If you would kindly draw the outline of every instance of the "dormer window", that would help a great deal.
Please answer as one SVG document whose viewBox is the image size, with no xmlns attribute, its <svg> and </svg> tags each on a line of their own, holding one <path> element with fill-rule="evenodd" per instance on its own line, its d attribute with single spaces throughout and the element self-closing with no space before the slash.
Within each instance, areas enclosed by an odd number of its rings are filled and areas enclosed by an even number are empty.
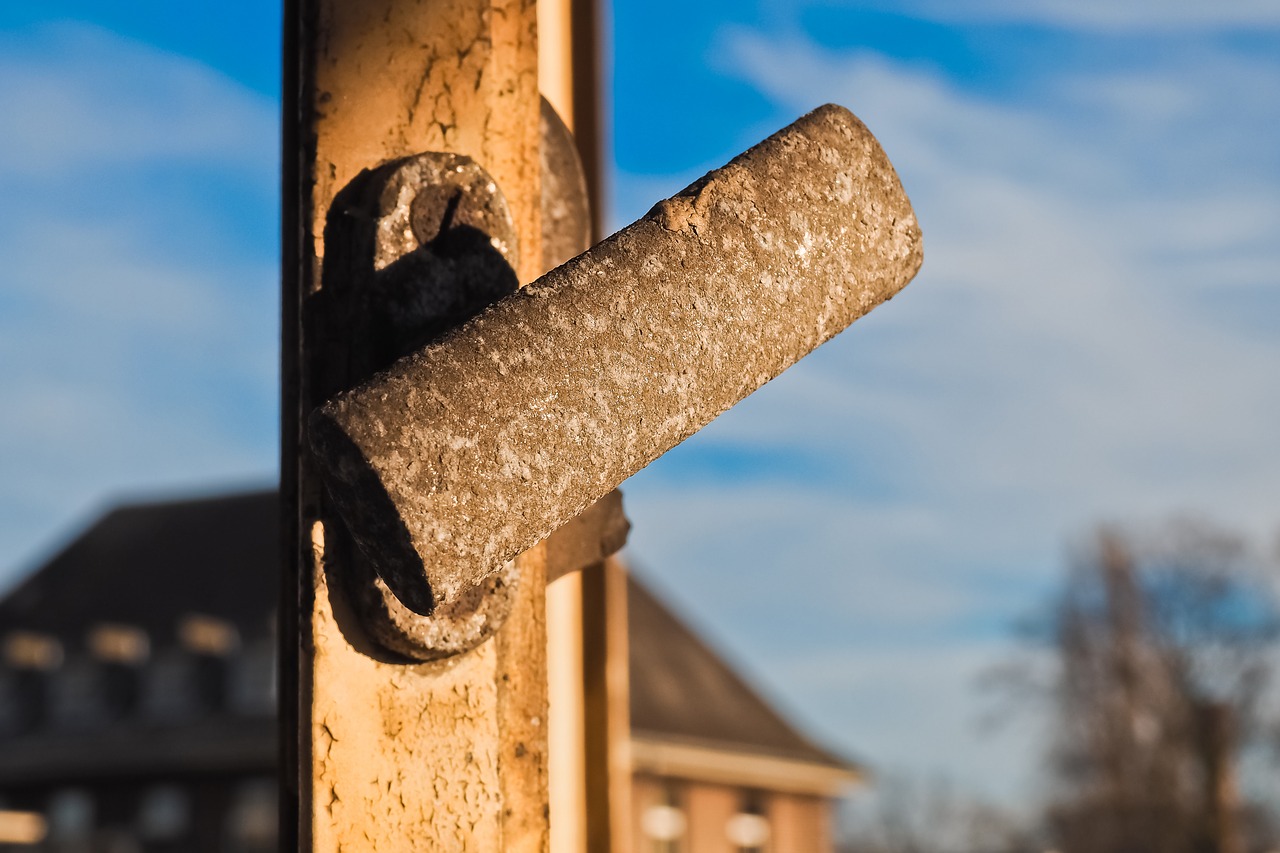
<svg viewBox="0 0 1280 853">
<path fill-rule="evenodd" d="M 173 648 L 159 654 L 146 669 L 142 710 L 150 717 L 175 722 L 220 710 L 224 707 L 227 690 L 227 662 L 217 657 L 191 653 L 181 648 Z"/>
<path fill-rule="evenodd" d="M 6 634 L 3 643 L 3 653 L 4 663 L 15 669 L 48 671 L 60 666 L 64 657 L 62 645 L 55 637 L 42 633 L 18 630 Z"/>
<path fill-rule="evenodd" d="M 183 647 L 195 654 L 217 657 L 226 657 L 240 648 L 240 636 L 235 626 L 225 620 L 201 614 L 186 614 L 179 622 L 177 632 L 179 640 Z"/>
<path fill-rule="evenodd" d="M 44 672 L 28 669 L 0 669 L 0 737 L 23 734 L 39 726 L 46 714 L 47 700 L 47 676 Z"/>
<path fill-rule="evenodd" d="M 101 661 L 108 663 L 135 666 L 145 663 L 150 653 L 150 641 L 145 631 L 132 626 L 110 623 L 99 623 L 90 629 L 87 636 L 87 646 L 92 656 Z"/>
<path fill-rule="evenodd" d="M 93 727 L 121 719 L 134 709 L 138 696 L 138 672 L 135 666 L 104 662 L 93 658 L 83 657 L 72 660 L 51 676 L 49 684 L 51 718 L 55 723 L 76 728 Z"/>
<path fill-rule="evenodd" d="M 246 646 L 231 662 L 229 705 L 236 712 L 247 715 L 259 716 L 275 714 L 276 709 L 276 645 L 271 639 L 263 639 Z"/>
</svg>

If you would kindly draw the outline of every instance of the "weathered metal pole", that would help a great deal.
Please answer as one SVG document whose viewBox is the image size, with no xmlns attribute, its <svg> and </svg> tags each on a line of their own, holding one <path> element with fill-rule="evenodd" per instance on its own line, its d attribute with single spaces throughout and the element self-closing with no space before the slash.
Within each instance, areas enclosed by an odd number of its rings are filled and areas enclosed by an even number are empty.
<svg viewBox="0 0 1280 853">
<path fill-rule="evenodd" d="M 304 416 L 333 393 L 367 378 L 351 374 L 350 348 L 367 345 L 345 333 L 341 317 L 326 316 L 325 228 L 335 196 L 363 170 L 425 150 L 469 155 L 494 177 L 509 204 L 519 245 L 518 277 L 526 283 L 540 273 L 537 61 L 534 4 L 523 0 L 291 0 L 286 6 L 282 487 L 286 560 L 282 616 L 283 848 L 307 851 L 372 850 L 544 851 L 546 844 L 546 700 L 543 554 L 541 545 L 517 558 L 518 591 L 500 635 L 468 652 L 435 664 L 406 662 L 379 650 L 362 629 L 339 582 L 354 557 L 303 449 Z"/>
</svg>

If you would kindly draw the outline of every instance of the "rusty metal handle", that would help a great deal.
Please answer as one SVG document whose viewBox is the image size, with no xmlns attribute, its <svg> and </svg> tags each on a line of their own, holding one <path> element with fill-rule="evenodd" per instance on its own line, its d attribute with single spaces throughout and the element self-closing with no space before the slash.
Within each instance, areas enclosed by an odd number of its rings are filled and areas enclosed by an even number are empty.
<svg viewBox="0 0 1280 853">
<path fill-rule="evenodd" d="M 395 595 L 411 610 L 424 614 L 467 595 L 514 556 L 538 542 L 635 473 L 907 284 L 923 262 L 921 235 L 912 208 L 886 155 L 866 127 L 844 108 L 829 105 L 812 112 L 656 207 L 648 215 L 360 386 L 321 406 L 310 418 L 310 437 L 329 490 L 356 540 Z"/>
</svg>

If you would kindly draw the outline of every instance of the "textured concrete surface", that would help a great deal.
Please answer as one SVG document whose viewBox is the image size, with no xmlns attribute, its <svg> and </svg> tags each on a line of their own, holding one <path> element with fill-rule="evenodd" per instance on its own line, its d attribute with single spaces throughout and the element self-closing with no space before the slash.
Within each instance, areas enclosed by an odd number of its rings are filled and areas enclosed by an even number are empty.
<svg viewBox="0 0 1280 853">
<path fill-rule="evenodd" d="M 359 545 L 404 603 L 417 611 L 452 602 L 649 463 L 903 287 L 917 272 L 923 257 L 920 229 L 892 166 L 871 133 L 847 109 L 830 105 L 816 110 L 656 207 L 647 216 L 364 384 L 336 398 L 311 416 L 310 437 L 330 491 Z"/>
</svg>

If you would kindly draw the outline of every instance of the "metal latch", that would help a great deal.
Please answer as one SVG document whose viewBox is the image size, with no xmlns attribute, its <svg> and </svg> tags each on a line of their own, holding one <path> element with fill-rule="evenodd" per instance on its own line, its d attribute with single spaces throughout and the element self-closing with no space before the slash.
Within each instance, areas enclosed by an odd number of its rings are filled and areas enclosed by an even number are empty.
<svg viewBox="0 0 1280 853">
<path fill-rule="evenodd" d="M 481 620 L 492 630 L 514 557 L 572 521 L 626 479 L 906 285 L 923 262 L 921 234 L 908 198 L 883 150 L 863 124 L 844 108 L 829 105 L 814 111 L 652 209 L 647 215 L 519 291 L 509 268 L 515 241 L 500 191 L 476 164 L 446 155 L 424 155 L 384 168 L 364 236 L 350 243 L 364 272 L 343 271 L 394 316 L 361 318 L 385 329 L 386 351 L 367 355 L 369 381 L 336 395 L 309 419 L 310 438 L 330 494 L 384 594 L 378 600 L 407 619 Z M 450 263 L 452 285 L 427 294 L 414 288 Z M 465 314 L 501 293 L 501 299 L 458 326 L 436 319 L 457 309 Z M 437 648 L 458 651 L 489 634 L 473 631 L 466 640 L 450 639 Z M 401 649 L 415 658 L 439 654 Z"/>
</svg>

